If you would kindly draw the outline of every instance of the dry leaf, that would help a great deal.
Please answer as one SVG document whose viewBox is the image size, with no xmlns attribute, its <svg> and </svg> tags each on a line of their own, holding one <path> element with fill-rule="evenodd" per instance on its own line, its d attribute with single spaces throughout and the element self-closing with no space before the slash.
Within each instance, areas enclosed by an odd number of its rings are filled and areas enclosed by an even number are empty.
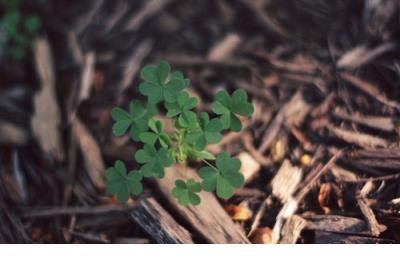
<svg viewBox="0 0 400 266">
<path fill-rule="evenodd" d="M 246 221 L 250 219 L 252 215 L 252 213 L 250 209 L 246 206 L 242 205 L 235 205 L 231 204 L 229 205 L 225 205 L 224 208 L 225 210 L 234 221 Z"/>
<path fill-rule="evenodd" d="M 267 227 L 261 227 L 263 228 L 258 228 L 253 231 L 249 238 L 252 244 L 274 244 L 278 242 L 273 240 L 272 232 L 271 228 Z"/>
<path fill-rule="evenodd" d="M 319 193 L 318 198 L 319 205 L 326 215 L 331 213 L 331 209 L 328 206 L 331 190 L 331 185 L 328 183 L 323 183 L 321 185 Z"/>
<path fill-rule="evenodd" d="M 310 165 L 312 160 L 312 157 L 311 156 L 307 154 L 303 154 L 300 158 L 300 162 L 303 167 L 306 167 Z"/>
</svg>

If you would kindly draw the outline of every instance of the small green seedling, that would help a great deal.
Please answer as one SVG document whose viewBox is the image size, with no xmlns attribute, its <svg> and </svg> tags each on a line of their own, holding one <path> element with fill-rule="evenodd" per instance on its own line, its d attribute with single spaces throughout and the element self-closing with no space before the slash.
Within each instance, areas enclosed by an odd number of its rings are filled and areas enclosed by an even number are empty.
<svg viewBox="0 0 400 266">
<path fill-rule="evenodd" d="M 0 9 L 4 11 L 0 16 L 0 49 L 8 45 L 10 50 L 10 54 L 13 59 L 18 61 L 24 58 L 29 47 L 31 46 L 33 38 L 36 36 L 41 24 L 40 18 L 34 14 L 27 14 L 22 11 L 22 4 L 26 1 L 20 0 L 0 0 Z M 35 0 L 40 4 L 46 2 L 42 0 Z"/>
<path fill-rule="evenodd" d="M 205 112 L 198 114 L 193 110 L 198 105 L 198 100 L 186 91 L 190 82 L 180 71 L 171 71 L 170 66 L 167 62 L 163 61 L 157 65 L 144 67 L 140 75 L 144 80 L 139 86 L 139 90 L 147 99 L 147 103 L 143 104 L 137 100 L 132 100 L 127 111 L 115 106 L 112 111 L 112 117 L 115 122 L 113 126 L 113 133 L 117 136 L 122 136 L 128 133 L 134 141 L 143 143 L 143 147 L 135 153 L 134 158 L 141 166 L 139 170 L 127 171 L 126 167 L 122 161 L 117 161 L 113 167 L 107 169 L 106 173 L 108 193 L 115 195 L 120 202 L 126 202 L 130 195 L 138 195 L 143 191 L 142 178 L 164 178 L 165 173 L 164 169 L 176 163 L 185 165 L 190 160 L 201 162 L 205 165 L 198 170 L 198 174 L 203 182 L 196 182 L 194 178 L 184 177 L 175 181 L 175 187 L 171 193 L 181 205 L 199 205 L 201 200 L 198 194 L 202 191 L 216 192 L 217 196 L 223 199 L 228 199 L 234 194 L 234 190 L 244 184 L 244 176 L 239 172 L 241 165 L 240 160 L 232 157 L 224 151 L 215 156 L 206 150 L 207 144 L 215 144 L 222 140 L 222 130 L 240 131 L 242 126 L 239 116 L 251 116 L 254 110 L 245 91 L 240 88 L 231 94 L 225 91 L 221 91 L 216 94 L 216 99 L 211 108 L 214 114 L 211 118 L 209 114 Z M 155 118 L 159 108 L 165 110 L 167 117 L 173 121 L 174 132 L 165 132 L 163 123 Z"/>
</svg>

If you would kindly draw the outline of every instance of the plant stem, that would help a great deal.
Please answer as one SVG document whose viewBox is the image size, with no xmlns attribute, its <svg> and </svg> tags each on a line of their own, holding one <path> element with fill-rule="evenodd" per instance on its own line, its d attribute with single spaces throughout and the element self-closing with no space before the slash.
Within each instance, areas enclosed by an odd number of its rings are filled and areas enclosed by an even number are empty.
<svg viewBox="0 0 400 266">
<path fill-rule="evenodd" d="M 219 169 L 214 166 L 210 163 L 204 159 L 202 159 L 203 162 L 215 170 L 219 172 Z"/>
</svg>

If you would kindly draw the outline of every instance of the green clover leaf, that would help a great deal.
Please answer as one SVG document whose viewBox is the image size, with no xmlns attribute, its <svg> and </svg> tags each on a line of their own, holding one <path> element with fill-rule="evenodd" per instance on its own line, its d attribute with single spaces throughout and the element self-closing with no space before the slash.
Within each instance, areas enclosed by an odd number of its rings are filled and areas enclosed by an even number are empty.
<svg viewBox="0 0 400 266">
<path fill-rule="evenodd" d="M 188 86 L 189 82 L 188 80 L 184 78 L 182 73 L 177 71 L 170 73 L 170 66 L 167 62 L 161 61 L 158 65 L 154 66 L 147 66 L 143 68 L 142 73 L 142 78 L 145 80 L 139 86 L 139 90 L 143 95 L 148 97 L 149 102 L 157 103 L 163 100 L 170 102 L 175 102 L 178 93 Z"/>
<path fill-rule="evenodd" d="M 191 97 L 187 92 L 180 92 L 177 96 L 176 102 L 170 103 L 172 102 L 165 102 L 165 106 L 167 110 L 167 117 L 171 118 L 177 116 L 178 116 L 178 125 L 182 127 L 187 127 L 191 125 L 197 121 L 196 115 L 193 111 L 189 111 L 192 109 L 196 106 L 198 101 L 195 97 Z"/>
<path fill-rule="evenodd" d="M 204 112 L 202 112 L 199 117 L 199 127 L 190 129 L 186 137 L 187 141 L 194 146 L 197 150 L 202 150 L 206 147 L 207 143 L 212 144 L 217 143 L 223 138 L 220 132 L 222 129 L 222 124 L 219 118 L 215 118 L 210 121 L 208 114 Z"/>
<path fill-rule="evenodd" d="M 135 154 L 135 160 L 139 163 L 144 164 L 141 168 L 142 173 L 144 177 L 151 177 L 160 178 L 164 177 L 164 168 L 173 165 L 173 159 L 171 155 L 169 150 L 163 147 L 157 151 L 153 145 L 145 144 L 142 150 L 138 150 Z"/>
<path fill-rule="evenodd" d="M 164 132 L 162 122 L 154 119 L 150 119 L 148 123 L 148 125 L 151 130 L 151 131 L 144 132 L 140 133 L 139 137 L 142 142 L 147 144 L 154 145 L 158 139 L 161 146 L 167 148 L 168 146 L 171 142 L 171 140 L 167 133 Z"/>
<path fill-rule="evenodd" d="M 227 152 L 221 152 L 216 159 L 216 164 L 217 168 L 207 166 L 199 169 L 199 176 L 203 179 L 202 183 L 202 187 L 204 190 L 210 192 L 215 191 L 219 198 L 225 199 L 230 198 L 234 193 L 234 188 L 238 188 L 244 184 L 244 177 L 239 171 L 241 164 L 240 160 L 236 158 L 231 158 Z"/>
<path fill-rule="evenodd" d="M 141 102 L 137 100 L 132 100 L 129 106 L 129 112 L 128 112 L 121 108 L 117 107 L 113 108 L 111 113 L 112 117 L 115 122 L 113 126 L 113 134 L 117 136 L 121 136 L 125 134 L 130 127 L 131 136 L 135 141 L 139 141 L 139 136 L 141 132 L 147 131 L 148 127 L 148 121 L 150 117 L 154 115 L 156 111 L 154 106 L 150 104 L 145 107 Z"/>
<path fill-rule="evenodd" d="M 248 97 L 246 91 L 238 89 L 231 96 L 225 91 L 221 91 L 216 94 L 216 100 L 212 106 L 212 111 L 216 114 L 221 115 L 221 120 L 224 130 L 229 128 L 233 131 L 238 132 L 242 129 L 242 125 L 237 115 L 246 116 L 250 116 L 254 111 L 253 105 L 248 101 Z"/>
<path fill-rule="evenodd" d="M 197 182 L 193 179 L 190 179 L 185 182 L 184 180 L 176 180 L 175 183 L 175 187 L 172 191 L 172 195 L 176 198 L 181 205 L 186 206 L 190 204 L 197 205 L 201 203 L 200 197 L 195 193 L 199 193 L 201 190 L 201 184 Z"/>
<path fill-rule="evenodd" d="M 107 181 L 107 192 L 116 196 L 118 200 L 123 203 L 127 201 L 130 194 L 138 195 L 142 192 L 143 188 L 141 181 L 142 181 L 142 176 L 139 171 L 134 170 L 128 173 L 125 164 L 119 160 L 115 162 L 114 166 L 107 169 L 105 174 Z"/>
</svg>

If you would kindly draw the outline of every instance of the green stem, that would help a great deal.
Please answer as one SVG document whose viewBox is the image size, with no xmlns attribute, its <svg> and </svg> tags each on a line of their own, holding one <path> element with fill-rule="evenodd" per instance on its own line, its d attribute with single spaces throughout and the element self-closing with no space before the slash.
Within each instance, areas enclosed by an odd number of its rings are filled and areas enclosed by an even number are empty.
<svg viewBox="0 0 400 266">
<path fill-rule="evenodd" d="M 202 159 L 202 161 L 215 170 L 219 172 L 219 169 L 214 166 L 210 163 L 204 159 Z"/>
</svg>

